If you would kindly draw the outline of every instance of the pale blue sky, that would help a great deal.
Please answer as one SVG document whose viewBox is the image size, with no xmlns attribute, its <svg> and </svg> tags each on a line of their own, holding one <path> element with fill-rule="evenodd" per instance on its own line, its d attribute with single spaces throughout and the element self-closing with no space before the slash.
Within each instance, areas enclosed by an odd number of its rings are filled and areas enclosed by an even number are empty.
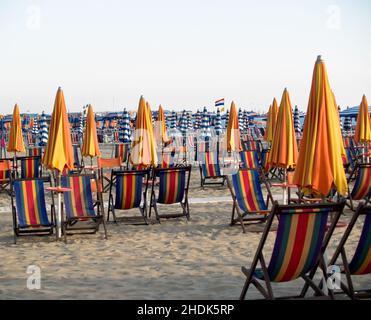
<svg viewBox="0 0 371 320">
<path fill-rule="evenodd" d="M 101 1 L 19 0 L 0 0 L 0 113 L 10 113 L 15 103 L 19 103 L 22 112 L 51 111 L 57 86 L 63 86 L 68 109 L 72 111 L 81 110 L 83 104 L 91 103 L 96 111 L 136 109 L 141 93 L 155 110 L 161 102 L 167 109 L 197 109 L 205 105 L 212 108 L 215 100 L 224 97 L 228 106 L 233 98 L 238 107 L 265 112 L 275 95 L 280 100 L 284 87 L 288 87 L 293 105 L 297 104 L 301 110 L 306 110 L 314 63 L 318 54 L 322 54 L 327 64 L 331 84 L 339 104 L 343 107 L 359 104 L 363 93 L 371 97 L 371 6 L 368 0 L 341 1 L 337 0 L 290 1 L 214 0 Z"/>
</svg>

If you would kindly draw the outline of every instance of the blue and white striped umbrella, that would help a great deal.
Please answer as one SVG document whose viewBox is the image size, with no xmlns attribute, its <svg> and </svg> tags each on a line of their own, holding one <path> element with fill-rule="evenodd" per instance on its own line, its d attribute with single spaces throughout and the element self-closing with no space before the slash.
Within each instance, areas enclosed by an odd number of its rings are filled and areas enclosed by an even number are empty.
<svg viewBox="0 0 371 320">
<path fill-rule="evenodd" d="M 39 145 L 42 146 L 46 146 L 48 141 L 48 127 L 45 114 L 43 110 L 40 121 L 40 136 L 41 136 Z"/>
<path fill-rule="evenodd" d="M 352 130 L 352 121 L 350 117 L 346 117 L 343 124 L 343 130 L 345 134 L 349 134 Z"/>
<path fill-rule="evenodd" d="M 339 116 L 339 120 L 341 132 L 343 132 L 343 126 L 342 117 L 341 119 L 340 114 L 341 110 L 339 105 L 338 108 Z"/>
<path fill-rule="evenodd" d="M 300 116 L 299 111 L 297 106 L 295 106 L 293 117 L 294 123 L 294 129 L 296 134 L 299 135 L 301 134 L 301 129 Z"/>
<path fill-rule="evenodd" d="M 249 120 L 247 111 L 245 110 L 243 113 L 243 120 L 244 128 L 244 132 L 247 132 L 249 127 Z"/>
<path fill-rule="evenodd" d="M 219 108 L 218 107 L 216 116 L 215 121 L 215 131 L 217 135 L 220 135 L 222 131 L 221 120 L 221 116 Z"/>
<path fill-rule="evenodd" d="M 196 110 L 198 111 L 193 115 L 194 119 L 194 127 L 196 130 L 200 129 L 201 125 L 201 118 L 202 118 L 200 110 Z"/>
<path fill-rule="evenodd" d="M 177 125 L 177 117 L 175 111 L 172 111 L 171 120 L 170 129 L 175 129 Z"/>
<path fill-rule="evenodd" d="M 243 113 L 241 108 L 240 108 L 238 113 L 239 129 L 242 134 L 245 130 L 244 126 Z"/>
<path fill-rule="evenodd" d="M 188 127 L 187 122 L 187 116 L 185 110 L 184 110 L 181 117 L 180 122 L 180 130 L 184 136 L 185 135 L 186 135 Z"/>
<path fill-rule="evenodd" d="M 38 125 L 37 116 L 36 118 L 35 116 L 32 130 L 32 134 L 36 139 L 36 135 L 37 136 L 39 132 Z"/>
<path fill-rule="evenodd" d="M 189 113 L 187 113 L 187 124 L 188 130 L 192 130 L 194 129 L 194 125 L 192 119 L 192 115 L 189 111 Z"/>
<path fill-rule="evenodd" d="M 227 110 L 225 116 L 225 128 L 229 127 L 228 126 L 229 120 L 229 110 Z"/>
<path fill-rule="evenodd" d="M 206 107 L 204 107 L 202 118 L 201 127 L 201 132 L 202 136 L 206 137 L 210 137 L 211 136 L 210 123 L 210 118 Z"/>
<path fill-rule="evenodd" d="M 126 143 L 131 142 L 131 133 L 130 122 L 130 118 L 128 113 L 126 109 L 124 109 L 122 118 L 123 132 L 122 142 Z"/>
</svg>

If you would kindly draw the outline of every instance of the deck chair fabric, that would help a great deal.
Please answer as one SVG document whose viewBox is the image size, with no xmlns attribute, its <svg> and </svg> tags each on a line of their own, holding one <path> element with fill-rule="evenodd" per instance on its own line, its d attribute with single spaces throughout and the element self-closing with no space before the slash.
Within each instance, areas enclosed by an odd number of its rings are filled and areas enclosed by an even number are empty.
<svg viewBox="0 0 371 320">
<path fill-rule="evenodd" d="M 320 296 L 326 296 L 326 294 L 319 286 L 315 285 L 313 278 L 319 266 L 324 273 L 325 280 L 327 280 L 327 273 L 325 261 L 323 256 L 336 225 L 343 210 L 345 203 L 344 201 L 338 204 L 285 205 L 280 205 L 276 202 L 270 215 L 257 250 L 250 268 L 242 267 L 242 272 L 246 275 L 246 280 L 239 299 L 244 299 L 248 289 L 252 283 L 266 299 L 275 299 L 271 283 L 274 282 L 278 283 L 291 281 L 301 278 L 305 281 L 303 289 L 297 297 L 303 299 L 309 287 L 313 289 L 316 294 Z M 278 227 L 275 241 L 269 264 L 267 266 L 264 259 L 263 250 L 269 233 L 275 218 L 278 218 Z M 330 227 L 326 233 L 329 214 L 333 214 L 333 220 Z M 333 298 L 331 290 L 328 297 Z M 260 283 L 262 280 L 265 284 L 266 288 Z M 260 262 L 260 268 L 257 267 Z"/>
<path fill-rule="evenodd" d="M 13 224 L 14 234 L 14 241 L 16 244 L 17 237 L 21 235 L 52 235 L 55 227 L 55 214 L 54 201 L 52 201 L 51 212 L 51 221 L 49 219 L 46 208 L 44 185 L 44 183 L 50 183 L 50 176 L 49 178 L 23 179 L 16 179 L 13 184 L 14 194 L 12 197 Z"/>
<path fill-rule="evenodd" d="M 352 190 L 349 194 L 350 206 L 353 211 L 354 207 L 353 200 L 364 200 L 369 203 L 371 195 L 371 164 L 357 164 L 355 168 L 351 174 L 348 180 L 350 181 L 354 175 L 356 175 L 356 179 Z"/>
<path fill-rule="evenodd" d="M 263 181 L 268 191 L 267 200 L 264 200 L 259 173 L 258 170 L 244 169 L 240 169 L 234 176 L 233 174 L 231 180 L 227 179 L 229 188 L 232 196 L 233 204 L 231 220 L 231 226 L 237 223 L 241 224 L 243 232 L 245 232 L 245 222 L 258 221 L 266 221 L 266 215 L 270 212 L 268 208 L 270 199 L 273 203 L 273 198 L 270 192 L 269 186 Z"/>
<path fill-rule="evenodd" d="M 0 159 L 0 193 L 3 192 L 8 193 L 6 194 L 11 195 L 11 176 L 12 172 L 11 165 L 11 160 L 5 159 Z"/>
<path fill-rule="evenodd" d="M 168 151 L 160 152 L 159 155 L 159 167 L 162 168 L 169 168 L 174 167 L 175 163 L 174 161 L 175 155 L 175 148 L 172 148 L 174 149 L 170 152 Z"/>
<path fill-rule="evenodd" d="M 146 196 L 149 182 L 150 170 L 126 170 L 120 171 L 112 170 L 111 175 L 111 181 L 109 195 L 109 202 L 107 219 L 108 221 L 111 211 L 115 222 L 117 222 L 116 210 L 120 210 L 121 211 L 138 208 L 144 223 L 148 225 L 147 214 L 147 203 Z M 126 217 L 127 220 L 135 222 L 137 217 Z M 113 191 L 115 191 L 115 196 L 114 198 Z"/>
<path fill-rule="evenodd" d="M 226 177 L 223 175 L 221 173 L 220 165 L 218 157 L 216 152 L 205 152 L 203 155 L 200 168 L 201 180 L 201 187 L 204 187 L 206 185 L 224 185 Z M 222 181 L 219 181 L 207 182 L 207 180 L 211 180 L 209 179 L 218 179 Z"/>
<path fill-rule="evenodd" d="M 80 147 L 78 144 L 73 144 L 74 163 L 74 168 L 80 171 L 83 169 L 84 165 L 84 161 L 82 157 L 80 159 L 80 152 L 81 154 Z"/>
<path fill-rule="evenodd" d="M 259 157 L 257 152 L 255 151 L 241 151 L 240 153 L 241 163 L 242 161 L 241 168 L 246 169 L 258 169 L 260 168 Z"/>
<path fill-rule="evenodd" d="M 61 176 L 61 183 L 62 187 L 71 189 L 71 191 L 63 193 L 64 201 L 65 214 L 62 218 L 62 228 L 66 243 L 67 241 L 67 235 L 72 234 L 77 232 L 82 233 L 95 233 L 99 230 L 100 224 L 103 224 L 105 238 L 107 239 L 107 233 L 104 216 L 104 209 L 101 194 L 98 190 L 97 194 L 97 198 L 95 202 L 93 200 L 92 183 L 98 184 L 97 179 L 95 174 L 70 174 Z M 79 226 L 75 224 L 81 222 Z M 91 222 L 91 224 L 87 224 L 86 222 Z"/>
<path fill-rule="evenodd" d="M 150 209 L 149 216 L 151 216 L 151 209 L 154 208 L 157 221 L 160 222 L 160 218 L 172 218 L 185 216 L 189 221 L 190 217 L 188 198 L 188 193 L 191 171 L 191 166 L 183 166 L 185 167 L 165 168 L 160 168 L 154 169 L 151 196 Z M 156 203 L 167 205 L 178 203 L 181 205 L 182 212 L 173 214 L 159 214 L 159 210 Z M 158 176 L 159 180 L 159 189 L 157 199 L 155 192 L 155 180 Z"/>
<path fill-rule="evenodd" d="M 33 148 L 28 148 L 28 155 L 29 157 L 36 156 L 40 156 L 41 158 L 42 154 L 42 148 L 40 147 L 31 147 Z"/>
<path fill-rule="evenodd" d="M 120 144 L 116 144 L 115 147 L 114 157 L 117 158 L 121 157 L 122 163 L 126 164 L 128 160 L 129 150 L 129 144 L 121 143 Z"/>
<path fill-rule="evenodd" d="M 41 156 L 33 156 L 29 157 L 23 157 L 19 158 L 21 166 L 21 177 L 22 179 L 29 178 L 39 178 L 41 175 Z"/>
<path fill-rule="evenodd" d="M 332 258 L 330 261 L 330 265 L 336 265 L 340 256 L 344 267 L 342 271 L 346 276 L 346 282 L 342 280 L 341 288 L 351 299 L 366 298 L 371 298 L 371 288 L 359 290 L 355 290 L 352 280 L 353 276 L 367 275 L 371 274 L 371 206 L 364 203 L 361 203 L 358 207 L 346 229 Z M 364 217 L 363 227 L 358 242 L 357 246 L 352 258 L 349 263 L 345 250 L 345 246 L 349 237 L 353 230 L 355 225 L 360 219 L 360 217 Z"/>
</svg>

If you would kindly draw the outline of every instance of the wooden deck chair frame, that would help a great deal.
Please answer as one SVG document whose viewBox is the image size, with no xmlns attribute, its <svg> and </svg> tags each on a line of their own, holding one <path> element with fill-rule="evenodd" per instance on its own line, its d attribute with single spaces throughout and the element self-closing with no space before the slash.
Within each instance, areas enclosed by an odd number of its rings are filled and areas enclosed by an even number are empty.
<svg viewBox="0 0 371 320">
<path fill-rule="evenodd" d="M 232 196 L 233 204 L 231 216 L 231 220 L 230 225 L 233 226 L 237 224 L 241 225 L 243 233 L 247 233 L 246 232 L 245 224 L 250 223 L 259 223 L 267 221 L 267 216 L 272 211 L 268 210 L 256 211 L 242 212 L 238 204 L 237 197 L 230 177 L 227 177 L 227 184 L 229 189 Z M 258 174 L 261 182 L 266 186 L 267 192 L 266 207 L 268 208 L 270 202 L 273 204 L 274 201 L 269 185 L 263 176 L 259 175 L 259 169 L 241 169 L 238 171 L 256 171 Z"/>
<path fill-rule="evenodd" d="M 354 181 L 355 180 L 356 180 L 358 174 L 360 174 L 360 170 L 365 169 L 363 168 L 368 168 L 368 170 L 371 170 L 371 163 L 360 163 L 362 164 L 357 163 L 354 168 L 350 174 L 348 178 L 348 199 L 350 203 L 349 205 L 347 202 L 347 206 L 353 211 L 355 211 L 354 206 L 352 195 L 353 189 L 351 192 L 349 186 L 349 182 L 355 177 Z M 370 185 L 369 187 L 369 191 L 365 198 L 361 199 L 363 200 L 367 203 L 370 203 L 371 193 L 371 187 Z M 368 183 L 371 185 L 371 181 Z"/>
<path fill-rule="evenodd" d="M 14 158 L 2 158 L 4 159 L 0 159 L 0 169 L 2 172 L 9 171 L 9 177 L 7 178 L 0 178 L 0 193 L 6 192 L 9 196 L 12 196 L 12 179 L 14 179 L 14 172 L 11 167 L 14 167 Z"/>
<path fill-rule="evenodd" d="M 98 163 L 98 170 L 99 182 L 101 185 L 101 189 L 102 193 L 105 193 L 109 191 L 111 184 L 111 177 L 112 169 L 121 170 L 123 170 L 121 157 L 111 159 L 98 157 L 97 161 Z M 104 174 L 104 169 L 110 169 L 110 173 L 108 174 Z M 103 183 L 106 182 L 106 184 Z"/>
<path fill-rule="evenodd" d="M 104 225 L 103 226 L 105 239 L 108 239 L 107 228 L 106 226 L 104 208 L 102 194 L 99 190 L 98 185 L 98 181 L 96 173 L 87 174 L 75 173 L 71 173 L 60 177 L 63 182 L 63 178 L 84 177 L 89 178 L 91 183 L 95 184 L 96 188 L 95 190 L 97 197 L 95 201 L 93 200 L 93 207 L 96 211 L 96 215 L 92 216 L 88 215 L 76 217 L 70 217 L 63 211 L 67 210 L 66 204 L 64 199 L 62 207 L 62 233 L 63 233 L 65 242 L 67 243 L 67 235 L 80 234 L 96 234 L 99 230 L 100 224 Z M 94 223 L 92 225 L 76 226 L 77 222 L 87 221 L 88 219 Z M 69 192 L 64 194 L 64 198 L 69 194 Z M 91 195 L 93 199 L 93 192 L 94 193 L 91 189 Z"/>
<path fill-rule="evenodd" d="M 346 230 L 343 236 L 340 241 L 338 246 L 334 254 L 329 263 L 329 265 L 335 265 L 340 256 L 343 264 L 343 272 L 346 277 L 346 283 L 343 281 L 341 281 L 341 288 L 352 300 L 357 299 L 361 299 L 365 298 L 367 299 L 371 298 L 371 289 L 361 290 L 355 290 L 352 279 L 352 275 L 350 269 L 348 259 L 345 250 L 345 245 L 358 219 L 362 216 L 367 214 L 371 214 L 371 205 L 366 205 L 363 200 L 359 205 L 351 220 L 348 225 Z"/>
<path fill-rule="evenodd" d="M 145 170 L 122 170 L 118 171 L 114 170 L 111 171 L 111 180 L 109 192 L 109 199 L 108 208 L 107 221 L 109 221 L 110 214 L 112 211 L 113 218 L 115 223 L 119 222 L 116 216 L 115 210 L 122 210 L 118 209 L 115 209 L 115 201 L 113 195 L 113 190 L 117 182 L 117 176 L 137 175 L 141 175 L 144 180 L 142 187 L 144 187 L 141 191 L 141 201 L 144 204 L 138 206 L 143 222 L 141 224 L 149 225 L 148 217 L 147 194 L 150 178 L 151 169 L 147 169 Z M 120 219 L 131 224 L 137 224 L 138 218 L 137 216 L 131 216 L 129 217 L 120 218 Z M 127 209 L 122 209 L 123 211 Z"/>
<path fill-rule="evenodd" d="M 242 273 L 246 276 L 246 279 L 240 295 L 240 300 L 244 300 L 250 284 L 253 284 L 266 300 L 281 299 L 304 299 L 309 288 L 313 289 L 316 295 L 322 298 L 328 298 L 333 299 L 333 293 L 331 289 L 328 296 L 324 292 L 313 280 L 316 272 L 319 267 L 322 271 L 326 282 L 327 280 L 327 269 L 324 257 L 325 252 L 340 216 L 342 214 L 345 204 L 345 200 L 340 203 L 322 204 L 292 205 L 279 205 L 277 201 L 276 201 L 272 209 L 272 213 L 268 218 L 259 244 L 250 268 L 250 270 L 243 266 L 241 269 Z M 305 283 L 300 294 L 295 296 L 279 297 L 276 298 L 273 293 L 271 282 L 268 271 L 268 267 L 265 261 L 263 251 L 264 248 L 275 217 L 279 218 L 283 214 L 301 214 L 301 212 L 291 212 L 297 209 L 322 209 L 328 208 L 330 212 L 334 213 L 334 217 L 332 221 L 331 225 L 325 234 L 318 256 L 311 270 L 309 270 L 306 274 L 301 276 Z M 254 275 L 257 270 L 258 263 L 260 264 L 263 276 L 263 279 L 256 278 Z M 264 281 L 266 288 L 262 285 L 259 281 Z M 285 211 L 292 211 L 289 213 L 285 213 Z"/>
<path fill-rule="evenodd" d="M 217 175 L 212 177 L 210 176 L 204 176 L 202 165 L 204 164 L 200 163 L 199 168 L 200 172 L 201 184 L 201 188 L 205 188 L 203 187 L 208 186 L 218 185 L 223 186 L 225 185 L 226 177 L 225 175 Z M 217 166 L 218 164 L 220 169 L 220 165 L 218 162 L 217 164 Z M 213 182 L 207 182 L 209 179 L 209 181 L 211 180 Z M 207 152 L 205 152 L 204 151 L 205 157 Z"/>
<path fill-rule="evenodd" d="M 56 227 L 56 214 L 55 210 L 54 197 L 51 191 L 51 198 L 50 221 L 49 225 L 39 225 L 39 224 L 27 226 L 20 226 L 18 222 L 18 215 L 16 203 L 16 196 L 15 192 L 13 192 L 11 198 L 12 211 L 13 221 L 14 241 L 15 245 L 17 242 L 17 238 L 23 236 L 52 236 Z M 37 180 L 42 181 L 43 184 L 49 184 L 51 187 L 51 177 L 50 175 L 46 177 L 33 178 L 25 179 L 16 179 L 12 181 L 12 183 L 26 181 L 33 181 Z M 44 190 L 44 195 L 46 194 Z"/>
<path fill-rule="evenodd" d="M 161 218 L 169 219 L 170 218 L 185 217 L 190 221 L 190 214 L 188 198 L 188 193 L 191 174 L 191 165 L 186 166 L 180 166 L 168 168 L 154 168 L 152 175 L 152 183 L 151 192 L 149 213 L 149 217 L 151 217 L 151 211 L 153 207 L 155 213 L 156 219 L 159 223 Z M 180 204 L 182 211 L 181 213 L 169 214 L 159 214 L 159 211 L 157 207 L 157 201 L 155 191 L 155 180 L 159 177 L 161 173 L 167 173 L 170 172 L 185 172 L 186 177 L 185 178 L 185 185 L 183 199 L 179 202 L 174 202 Z"/>
</svg>

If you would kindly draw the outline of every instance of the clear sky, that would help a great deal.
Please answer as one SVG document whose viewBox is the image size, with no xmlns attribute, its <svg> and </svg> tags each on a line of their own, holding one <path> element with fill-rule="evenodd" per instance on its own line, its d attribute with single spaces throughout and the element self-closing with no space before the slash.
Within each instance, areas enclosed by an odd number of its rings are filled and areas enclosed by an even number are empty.
<svg viewBox="0 0 371 320">
<path fill-rule="evenodd" d="M 80 111 L 84 104 L 91 103 L 96 111 L 135 109 L 142 93 L 154 109 L 161 103 L 165 108 L 179 110 L 185 108 L 195 110 L 204 106 L 212 107 L 215 100 L 225 97 L 228 108 L 233 98 L 238 107 L 265 112 L 274 97 L 280 100 L 284 88 L 288 87 L 293 105 L 297 104 L 301 110 L 306 110 L 313 68 L 317 55 L 322 54 L 327 64 L 331 86 L 342 108 L 359 104 L 363 93 L 371 97 L 371 0 L 314 0 L 310 1 L 270 0 L 265 1 L 239 0 L 143 0 L 139 1 L 57 0 L 0 0 L 0 113 L 10 113 L 15 103 L 19 103 L 21 112 L 51 112 L 57 87 L 62 85 L 69 111 Z"/>
</svg>

